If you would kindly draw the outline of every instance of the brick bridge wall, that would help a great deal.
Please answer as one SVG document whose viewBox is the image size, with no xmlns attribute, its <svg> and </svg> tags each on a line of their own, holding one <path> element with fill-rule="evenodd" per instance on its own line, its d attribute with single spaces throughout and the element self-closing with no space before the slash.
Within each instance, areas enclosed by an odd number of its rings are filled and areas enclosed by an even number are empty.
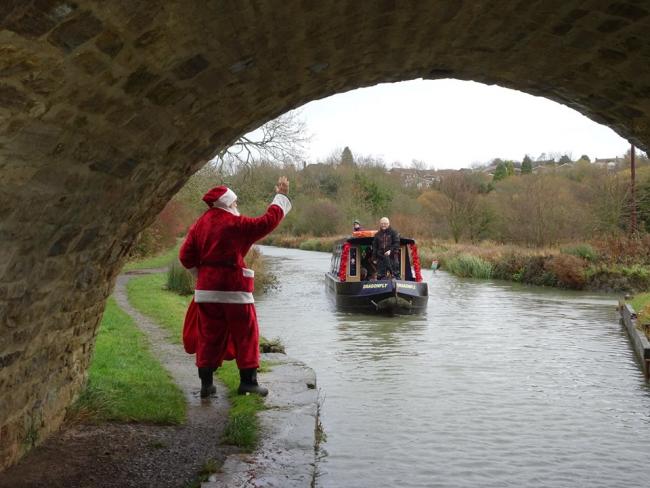
<svg viewBox="0 0 650 488">
<path fill-rule="evenodd" d="M 650 144 L 650 8 L 645 0 L 440 0 L 436 1 L 280 0 L 256 1 L 232 0 L 3 0 L 0 4 L 0 469 L 16 461 L 25 451 L 57 428 L 83 383 L 105 301 L 137 233 L 147 225 L 195 169 L 239 135 L 294 107 L 335 93 L 378 83 L 419 78 L 458 78 L 502 85 L 559 101 L 604 124 L 647 150 Z"/>
</svg>

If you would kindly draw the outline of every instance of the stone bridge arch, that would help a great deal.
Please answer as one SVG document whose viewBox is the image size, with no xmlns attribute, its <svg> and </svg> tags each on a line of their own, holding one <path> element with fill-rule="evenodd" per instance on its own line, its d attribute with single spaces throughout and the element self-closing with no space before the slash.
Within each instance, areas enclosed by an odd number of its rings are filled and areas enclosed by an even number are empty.
<svg viewBox="0 0 650 488">
<path fill-rule="evenodd" d="M 137 233 L 149 223 L 193 171 L 239 135 L 294 107 L 335 93 L 384 82 L 422 78 L 457 78 L 501 85 L 559 101 L 608 126 L 642 148 L 650 149 L 650 6 L 640 0 L 440 0 L 435 2 L 388 0 L 246 0 L 8 0 L 0 3 L 0 469 L 16 461 L 34 438 L 38 442 L 59 426 L 67 407 L 83 383 L 105 301 Z"/>
</svg>

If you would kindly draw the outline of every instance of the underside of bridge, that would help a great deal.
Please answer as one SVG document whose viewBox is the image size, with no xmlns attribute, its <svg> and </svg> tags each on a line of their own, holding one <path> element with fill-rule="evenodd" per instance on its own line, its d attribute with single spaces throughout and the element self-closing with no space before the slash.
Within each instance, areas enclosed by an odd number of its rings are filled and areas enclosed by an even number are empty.
<svg viewBox="0 0 650 488">
<path fill-rule="evenodd" d="M 0 2 L 0 469 L 16 461 L 25 451 L 59 427 L 66 409 L 83 385 L 105 301 L 134 239 L 189 177 L 219 149 L 260 124 L 306 102 L 351 89 L 397 80 L 455 78 L 497 84 L 561 102 L 608 126 L 643 149 L 650 148 L 650 9 L 646 1 L 626 0 L 440 0 L 436 1 L 280 0 L 259 1 L 179 0 L 7 0 Z"/>
</svg>

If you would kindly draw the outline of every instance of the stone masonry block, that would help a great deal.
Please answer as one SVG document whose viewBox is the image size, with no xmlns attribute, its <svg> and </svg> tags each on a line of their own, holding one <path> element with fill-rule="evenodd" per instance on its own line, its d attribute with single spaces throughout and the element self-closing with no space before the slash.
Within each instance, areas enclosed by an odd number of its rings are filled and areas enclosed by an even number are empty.
<svg viewBox="0 0 650 488">
<path fill-rule="evenodd" d="M 54 45 L 62 48 L 67 52 L 72 51 L 100 33 L 102 29 L 102 22 L 98 19 L 89 11 L 84 11 L 72 19 L 65 22 L 60 25 L 50 34 L 49 41 Z"/>
</svg>

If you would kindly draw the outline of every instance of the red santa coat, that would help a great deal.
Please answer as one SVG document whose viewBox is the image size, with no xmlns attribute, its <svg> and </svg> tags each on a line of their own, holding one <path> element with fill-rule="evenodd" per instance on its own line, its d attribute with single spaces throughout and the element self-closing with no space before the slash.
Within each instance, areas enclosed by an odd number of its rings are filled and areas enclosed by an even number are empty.
<svg viewBox="0 0 650 488">
<path fill-rule="evenodd" d="M 244 257 L 254 243 L 274 230 L 291 208 L 289 198 L 278 193 L 264 215 L 253 218 L 234 214 L 227 209 L 217 207 L 209 209 L 192 225 L 180 250 L 179 258 L 183 266 L 198 273 L 194 299 L 188 310 L 183 334 L 186 351 L 197 355 L 196 362 L 198 367 L 219 367 L 224 359 L 236 358 L 239 369 L 259 368 L 259 335 L 253 295 L 254 285 L 254 272 L 246 267 Z"/>
</svg>

